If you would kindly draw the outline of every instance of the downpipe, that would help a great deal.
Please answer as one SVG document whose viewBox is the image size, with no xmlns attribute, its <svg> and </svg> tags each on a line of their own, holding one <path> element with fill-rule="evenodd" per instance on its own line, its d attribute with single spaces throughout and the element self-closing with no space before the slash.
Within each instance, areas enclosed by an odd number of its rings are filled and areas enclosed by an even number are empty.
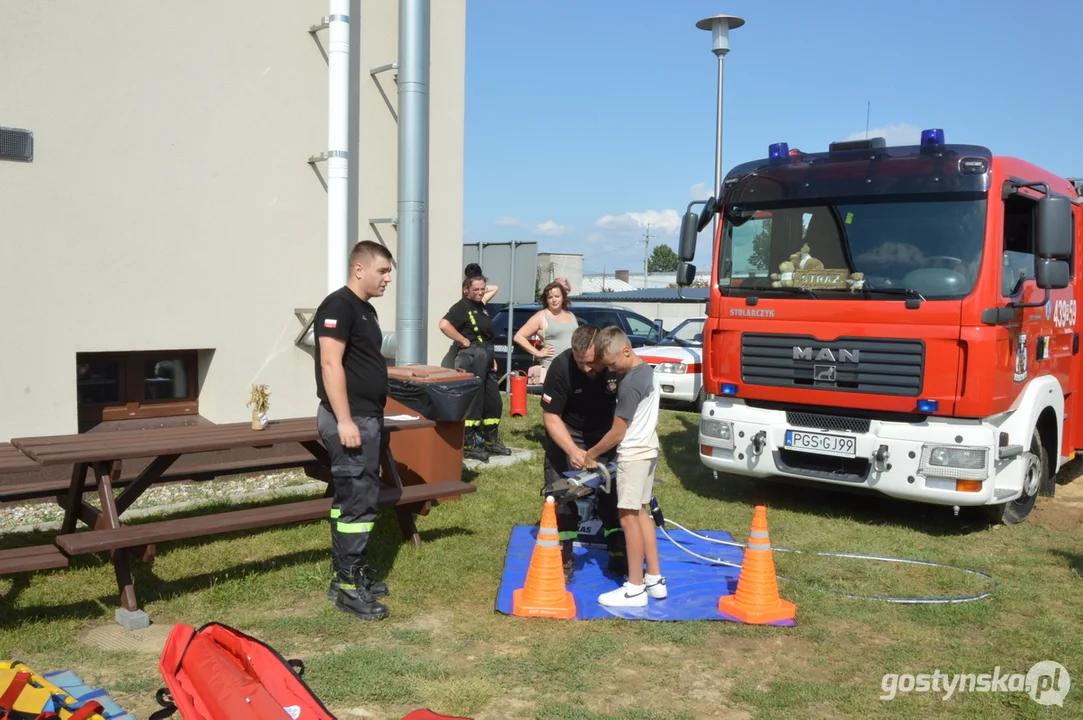
<svg viewBox="0 0 1083 720">
<path fill-rule="evenodd" d="M 349 104 L 349 55 L 350 51 L 349 30 L 349 0 L 330 0 L 328 58 L 328 98 L 327 203 L 327 292 L 334 292 L 346 283 L 348 271 L 348 196 L 349 161 L 348 154 Z"/>
</svg>

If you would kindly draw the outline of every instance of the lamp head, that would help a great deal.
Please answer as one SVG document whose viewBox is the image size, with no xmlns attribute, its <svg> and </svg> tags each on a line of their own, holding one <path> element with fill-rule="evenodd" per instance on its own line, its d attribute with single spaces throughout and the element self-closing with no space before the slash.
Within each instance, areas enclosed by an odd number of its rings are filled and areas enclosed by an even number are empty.
<svg viewBox="0 0 1083 720">
<path fill-rule="evenodd" d="M 717 55 L 724 55 L 730 51 L 729 31 L 743 26 L 746 22 L 741 18 L 730 15 L 717 15 L 698 21 L 696 27 L 703 30 L 708 30 L 712 32 L 712 52 Z"/>
</svg>

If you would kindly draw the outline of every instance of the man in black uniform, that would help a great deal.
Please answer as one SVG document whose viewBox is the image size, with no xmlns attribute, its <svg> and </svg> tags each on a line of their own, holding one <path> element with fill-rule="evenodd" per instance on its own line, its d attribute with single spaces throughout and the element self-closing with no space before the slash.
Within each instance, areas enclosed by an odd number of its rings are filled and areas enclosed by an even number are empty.
<svg viewBox="0 0 1083 720">
<path fill-rule="evenodd" d="M 333 577 L 329 593 L 337 608 L 363 619 L 384 619 L 390 610 L 376 599 L 389 594 L 386 584 L 374 581 L 366 560 L 367 544 L 376 518 L 380 487 L 379 470 L 384 412 L 388 384 L 386 363 L 381 351 L 382 333 L 371 298 L 383 296 L 391 275 L 391 254 L 384 246 L 371 241 L 361 241 L 351 251 L 347 284 L 327 296 L 317 309 L 314 321 L 316 386 L 318 398 L 317 428 L 330 457 L 334 496 L 331 515 Z"/>
<path fill-rule="evenodd" d="M 486 277 L 475 275 L 466 278 L 463 283 L 463 298 L 452 306 L 438 324 L 441 332 L 460 346 L 455 358 L 455 367 L 468 370 L 482 380 L 482 386 L 471 404 L 465 424 L 464 457 L 486 461 L 493 454 L 510 455 L 511 451 L 499 441 L 499 425 L 503 407 L 496 377 L 496 360 L 492 342 L 495 334 L 494 324 L 483 303 L 487 282 Z"/>
<path fill-rule="evenodd" d="M 544 464 L 545 482 L 543 494 L 555 496 L 558 531 L 561 541 L 566 581 L 570 581 L 574 570 L 572 542 L 577 538 L 580 519 L 577 505 L 562 474 L 582 467 L 586 451 L 603 438 L 612 426 L 616 402 L 616 391 L 620 376 L 605 369 L 595 352 L 594 343 L 600 330 L 596 325 L 586 324 L 577 328 L 572 335 L 571 348 L 554 357 L 546 374 L 542 398 L 543 421 L 546 431 Z M 612 484 L 609 493 L 600 488 L 597 492 L 598 513 L 603 525 L 609 556 L 608 570 L 615 575 L 627 574 L 624 534 L 618 518 L 616 486 Z M 597 459 L 606 465 L 615 458 L 615 448 Z"/>
</svg>

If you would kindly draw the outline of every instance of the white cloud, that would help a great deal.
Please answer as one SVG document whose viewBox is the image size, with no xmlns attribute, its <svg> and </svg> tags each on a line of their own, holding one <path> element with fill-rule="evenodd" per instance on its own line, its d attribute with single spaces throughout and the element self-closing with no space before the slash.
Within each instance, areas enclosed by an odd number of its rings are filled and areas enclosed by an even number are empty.
<svg viewBox="0 0 1083 720">
<path fill-rule="evenodd" d="M 549 220 L 535 226 L 533 232 L 540 235 L 554 237 L 565 235 L 571 230 L 570 226 L 559 225 L 554 220 Z"/>
<path fill-rule="evenodd" d="M 689 199 L 692 201 L 705 201 L 711 196 L 712 192 L 707 183 L 700 182 L 693 185 L 689 188 Z"/>
<path fill-rule="evenodd" d="M 515 217 L 501 217 L 496 220 L 495 224 L 500 226 L 515 227 L 521 226 L 524 222 L 520 219 Z"/>
<path fill-rule="evenodd" d="M 681 219 L 679 213 L 673 209 L 666 209 L 661 211 L 651 210 L 640 212 L 628 212 L 618 216 L 607 215 L 595 221 L 595 227 L 605 231 L 620 233 L 637 233 L 649 224 L 653 234 L 664 235 L 675 235 L 679 229 Z"/>
<path fill-rule="evenodd" d="M 920 143 L 921 129 L 904 122 L 871 129 L 867 132 L 867 137 L 883 137 L 888 146 L 911 145 L 916 145 Z M 866 132 L 863 130 L 849 134 L 844 140 L 858 140 L 866 138 Z"/>
</svg>

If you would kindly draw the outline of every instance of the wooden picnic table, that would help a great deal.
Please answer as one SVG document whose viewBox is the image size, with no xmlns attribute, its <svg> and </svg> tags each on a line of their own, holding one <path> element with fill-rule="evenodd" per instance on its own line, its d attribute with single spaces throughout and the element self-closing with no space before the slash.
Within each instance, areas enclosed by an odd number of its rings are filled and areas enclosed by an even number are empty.
<svg viewBox="0 0 1083 720">
<path fill-rule="evenodd" d="M 323 499 L 123 527 L 121 517 L 181 455 L 296 442 L 311 453 L 321 471 L 316 475 L 330 481 L 329 457 L 319 437 L 315 417 L 275 420 L 263 430 L 253 430 L 250 422 L 220 425 L 169 427 L 101 434 L 94 433 L 12 439 L 10 449 L 0 448 L 0 464 L 19 471 L 72 464 L 72 474 L 68 492 L 58 498 L 65 510 L 61 532 L 55 543 L 69 555 L 107 550 L 111 552 L 123 609 L 134 612 L 138 609 L 127 553 L 134 550 L 150 561 L 156 542 L 328 517 L 333 486 L 330 482 Z M 417 416 L 412 419 L 385 419 L 381 465 L 381 505 L 395 505 L 404 537 L 415 543 L 420 542 L 412 513 L 426 511 L 431 500 L 474 491 L 474 487 L 458 480 L 403 487 L 389 443 L 391 433 L 434 427 L 434 422 Z M 115 498 L 112 485 L 120 476 L 124 460 L 154 458 L 137 477 Z M 89 470 L 93 472 L 101 505 L 100 511 L 85 502 L 83 496 Z M 80 520 L 92 530 L 76 532 Z"/>
<path fill-rule="evenodd" d="M 37 470 L 41 467 L 33 460 L 9 443 L 2 443 L 0 446 L 0 473 L 15 473 L 32 472 Z"/>
</svg>

